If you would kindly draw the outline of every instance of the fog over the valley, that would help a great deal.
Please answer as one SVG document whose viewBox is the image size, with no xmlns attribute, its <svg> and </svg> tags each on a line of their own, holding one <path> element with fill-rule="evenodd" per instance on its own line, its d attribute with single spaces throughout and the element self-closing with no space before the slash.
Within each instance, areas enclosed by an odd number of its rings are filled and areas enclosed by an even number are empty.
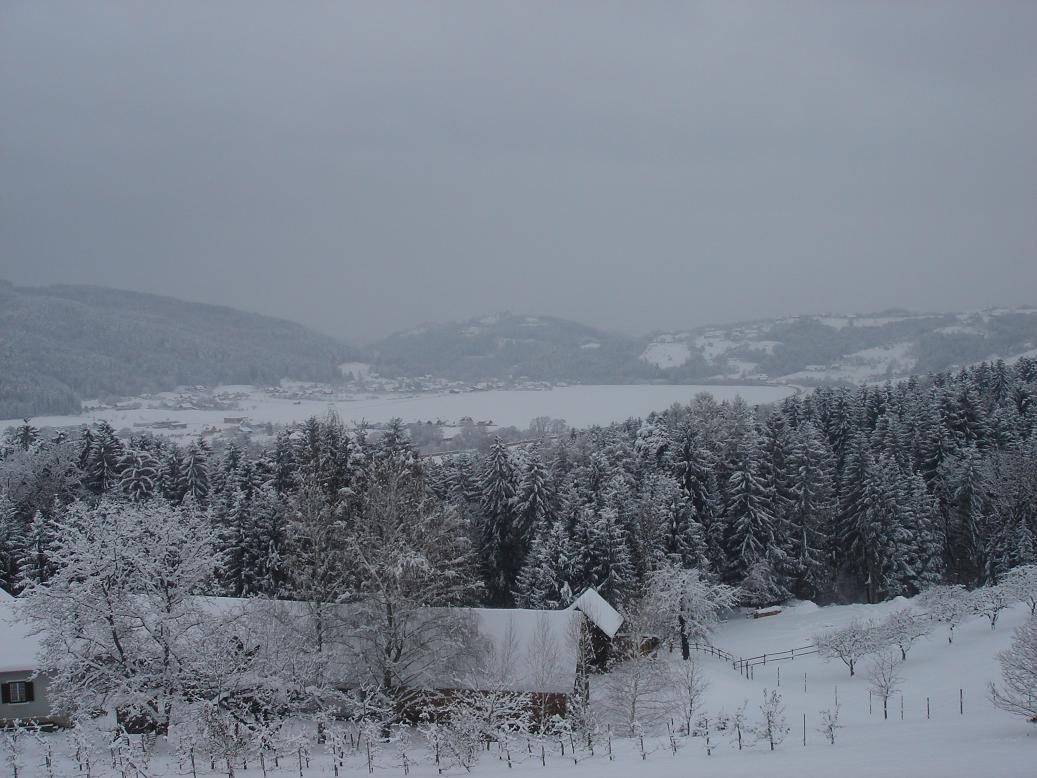
<svg viewBox="0 0 1037 778">
<path fill-rule="evenodd" d="M 1037 3 L 874 3 L 490 3 L 44 2 L 3 0 L 0 14 L 0 276 L 17 284 L 90 283 L 156 292 L 284 316 L 355 341 L 419 323 L 503 309 L 557 315 L 632 333 L 791 313 L 876 310 L 894 306 L 933 311 L 1033 303 L 1037 282 Z"/>
</svg>

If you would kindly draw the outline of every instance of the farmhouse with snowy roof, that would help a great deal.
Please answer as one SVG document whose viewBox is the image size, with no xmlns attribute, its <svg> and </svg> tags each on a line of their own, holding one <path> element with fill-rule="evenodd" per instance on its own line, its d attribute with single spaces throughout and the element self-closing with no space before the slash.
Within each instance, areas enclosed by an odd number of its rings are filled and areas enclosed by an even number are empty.
<svg viewBox="0 0 1037 778">
<path fill-rule="evenodd" d="M 624 618 L 593 589 L 588 589 L 565 610 L 544 610 L 477 608 L 420 608 L 409 616 L 414 648 L 405 666 L 396 668 L 398 687 L 448 699 L 456 691 L 528 693 L 535 709 L 549 715 L 566 713 L 571 695 L 585 689 L 585 675 L 589 667 L 599 663 L 600 647 L 609 643 L 619 631 Z M 10 625 L 0 647 L 0 679 L 3 683 L 3 703 L 0 707 L 0 725 L 15 719 L 62 723 L 50 714 L 46 677 L 37 673 L 39 642 L 16 617 L 15 598 L 0 592 L 0 621 Z M 201 607 L 227 624 L 240 619 L 255 652 L 282 652 L 291 647 L 270 638 L 278 633 L 303 641 L 308 640 L 312 603 L 254 598 L 198 597 Z M 362 649 L 366 633 L 365 612 L 355 604 L 332 604 L 324 607 L 334 659 L 330 668 L 336 686 L 345 689 L 359 687 L 366 676 Z M 449 625 L 460 625 L 465 639 L 458 644 L 456 631 L 450 633 Z"/>
</svg>

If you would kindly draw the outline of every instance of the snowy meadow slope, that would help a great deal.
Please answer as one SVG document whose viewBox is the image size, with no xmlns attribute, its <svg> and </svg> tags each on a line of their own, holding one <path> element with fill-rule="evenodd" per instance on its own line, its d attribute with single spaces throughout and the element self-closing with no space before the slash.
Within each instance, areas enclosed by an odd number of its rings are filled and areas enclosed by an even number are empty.
<svg viewBox="0 0 1037 778">
<path fill-rule="evenodd" d="M 686 738 L 676 717 L 672 741 L 663 720 L 641 738 L 621 736 L 622 725 L 602 715 L 590 742 L 574 740 L 575 760 L 568 736 L 516 737 L 510 754 L 492 747 L 471 768 L 472 775 L 589 776 L 627 776 L 635 773 L 660 778 L 706 775 L 726 778 L 800 776 L 867 778 L 906 776 L 949 778 L 985 775 L 1006 778 L 1032 776 L 1037 733 L 1033 725 L 994 708 L 988 698 L 988 683 L 999 679 L 997 654 L 1009 645 L 1013 630 L 1031 615 L 1026 604 L 1016 604 L 1003 614 L 995 631 L 981 615 L 969 618 L 957 629 L 951 646 L 941 626 L 914 645 L 903 667 L 904 683 L 891 700 L 889 720 L 883 720 L 880 703 L 869 699 L 869 683 L 862 669 L 851 679 L 843 663 L 813 655 L 755 666 L 749 680 L 723 660 L 701 653 L 692 654 L 709 681 L 700 713 L 712 723 L 708 745 L 702 732 Z M 711 642 L 741 657 L 808 645 L 816 632 L 841 627 L 858 618 L 878 620 L 911 603 L 900 598 L 877 605 L 816 606 L 809 602 L 795 603 L 776 616 L 755 620 L 736 615 L 716 628 Z M 274 766 L 272 758 L 264 759 L 266 774 L 314 776 L 367 774 L 369 763 L 374 775 L 468 775 L 457 766 L 438 769 L 428 744 L 412 732 L 373 746 L 369 759 L 366 742 L 344 733 L 345 748 L 337 771 L 328 745 L 309 744 L 303 752 L 289 747 Z M 72 755 L 77 745 L 63 732 L 24 738 L 19 748 L 20 775 L 82 775 Z M 746 718 L 751 727 L 759 717 L 759 705 L 765 689 L 779 691 L 789 732 L 775 749 L 746 733 L 741 751 L 732 729 L 718 731 L 715 722 L 747 703 Z M 138 760 L 141 776 L 192 775 L 189 759 L 172 738 L 158 744 L 146 764 Z M 833 707 L 837 695 L 840 713 L 835 745 L 829 744 L 819 729 L 821 711 Z M 93 766 L 93 776 L 123 775 L 107 754 Z M 227 775 L 226 767 L 213 770 L 199 751 L 195 770 L 197 775 Z M 264 774 L 254 755 L 235 770 L 238 775 Z M 605 694 L 602 675 L 593 678 L 592 701 Z M 679 655 L 662 649 L 666 662 L 680 663 Z M 56 767 L 51 773 L 45 765 L 48 749 Z M 299 738 L 313 737 L 305 728 L 299 728 Z"/>
</svg>

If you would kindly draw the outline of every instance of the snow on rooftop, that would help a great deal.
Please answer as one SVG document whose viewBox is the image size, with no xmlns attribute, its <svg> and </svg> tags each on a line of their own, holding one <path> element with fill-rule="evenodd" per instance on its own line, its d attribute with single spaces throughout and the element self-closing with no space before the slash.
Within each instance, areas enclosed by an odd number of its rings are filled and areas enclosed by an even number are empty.
<svg viewBox="0 0 1037 778">
<path fill-rule="evenodd" d="M 27 625 L 18 619 L 17 607 L 18 600 L 0 589 L 0 627 L 3 631 L 3 637 L 0 641 L 0 672 L 14 672 L 37 669 L 37 656 L 40 646 L 38 637 L 31 634 Z"/>
<path fill-rule="evenodd" d="M 588 588 L 570 605 L 571 609 L 579 610 L 604 633 L 610 638 L 614 637 L 622 625 L 624 620 L 623 616 L 593 588 Z"/>
</svg>

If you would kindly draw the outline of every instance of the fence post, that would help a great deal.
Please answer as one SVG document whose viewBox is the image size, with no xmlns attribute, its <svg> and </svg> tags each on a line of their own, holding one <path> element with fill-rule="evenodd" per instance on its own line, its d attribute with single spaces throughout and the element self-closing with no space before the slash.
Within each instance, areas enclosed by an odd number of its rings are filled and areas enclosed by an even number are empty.
<svg viewBox="0 0 1037 778">
<path fill-rule="evenodd" d="M 803 746 L 806 747 L 806 715 L 804 712 L 803 717 Z"/>
<path fill-rule="evenodd" d="M 927 695 L 926 700 L 927 716 L 927 720 L 931 719 L 930 718 L 930 699 Z"/>
<path fill-rule="evenodd" d="M 960 715 L 963 715 L 963 689 L 959 688 L 959 701 Z"/>
</svg>

